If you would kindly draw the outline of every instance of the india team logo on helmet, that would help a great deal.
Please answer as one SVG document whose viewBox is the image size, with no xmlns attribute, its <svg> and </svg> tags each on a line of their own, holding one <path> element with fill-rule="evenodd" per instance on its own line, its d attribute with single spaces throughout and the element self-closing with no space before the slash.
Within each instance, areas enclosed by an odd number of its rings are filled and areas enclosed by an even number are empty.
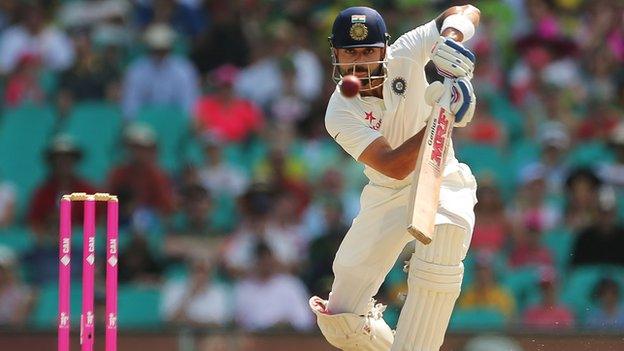
<svg viewBox="0 0 624 351">
<path fill-rule="evenodd" d="M 356 23 L 351 26 L 351 27 L 349 31 L 349 34 L 351 38 L 357 41 L 361 41 L 365 39 L 368 35 L 368 30 L 365 24 L 361 23 Z"/>
</svg>

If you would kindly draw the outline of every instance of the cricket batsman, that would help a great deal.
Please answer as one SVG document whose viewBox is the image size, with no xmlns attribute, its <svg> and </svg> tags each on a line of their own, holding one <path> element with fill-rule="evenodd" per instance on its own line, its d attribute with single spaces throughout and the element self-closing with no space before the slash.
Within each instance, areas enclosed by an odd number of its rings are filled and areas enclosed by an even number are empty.
<svg viewBox="0 0 624 351">
<path fill-rule="evenodd" d="M 445 91 L 441 82 L 428 83 L 425 77 L 425 65 L 431 59 L 441 75 L 452 79 L 452 97 L 450 109 L 455 116 L 455 127 L 464 127 L 472 120 L 476 100 L 471 83 L 475 59 L 473 54 L 461 44 L 472 37 L 481 15 L 477 8 L 468 5 L 450 7 L 435 19 L 404 34 L 391 45 L 383 18 L 376 10 L 365 7 L 352 7 L 342 11 L 335 20 L 330 39 L 335 79 L 339 80 L 346 75 L 356 75 L 361 81 L 360 93 L 352 98 L 345 97 L 339 84 L 328 103 L 325 121 L 327 130 L 340 146 L 355 159 L 365 165 L 365 174 L 370 180 L 361 193 L 361 209 L 343 240 L 333 262 L 334 281 L 327 301 L 315 296 L 309 299 L 320 329 L 330 344 L 342 350 L 355 351 L 437 351 L 441 347 L 455 302 L 459 295 L 463 274 L 463 262 L 472 236 L 476 198 L 476 181 L 467 165 L 459 163 L 450 143 L 446 159 L 435 221 L 435 234 L 429 246 L 417 242 L 409 263 L 408 291 L 395 334 L 382 318 L 383 306 L 372 299 L 405 246 L 414 239 L 406 230 L 408 201 L 412 177 L 424 132 L 432 107 Z"/>
</svg>

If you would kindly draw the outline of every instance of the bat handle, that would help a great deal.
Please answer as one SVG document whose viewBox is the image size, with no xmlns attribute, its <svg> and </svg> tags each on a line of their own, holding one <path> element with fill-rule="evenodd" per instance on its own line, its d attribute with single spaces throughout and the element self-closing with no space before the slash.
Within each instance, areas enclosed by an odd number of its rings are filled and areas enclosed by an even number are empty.
<svg viewBox="0 0 624 351">
<path fill-rule="evenodd" d="M 444 86 L 444 92 L 439 102 L 442 107 L 449 111 L 452 99 L 453 79 L 451 78 L 445 77 L 443 82 Z"/>
</svg>

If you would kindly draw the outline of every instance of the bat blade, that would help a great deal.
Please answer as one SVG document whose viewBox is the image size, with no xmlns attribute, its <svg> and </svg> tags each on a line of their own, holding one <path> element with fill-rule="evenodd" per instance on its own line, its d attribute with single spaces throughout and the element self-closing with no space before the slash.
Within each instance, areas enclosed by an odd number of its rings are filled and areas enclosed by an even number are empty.
<svg viewBox="0 0 624 351">
<path fill-rule="evenodd" d="M 438 207 L 440 190 L 447 151 L 449 145 L 455 117 L 450 111 L 451 91 L 451 79 L 445 78 L 445 91 L 439 102 L 432 108 L 417 160 L 412 182 L 408 206 L 408 232 L 418 240 L 426 245 L 432 242 L 435 223 L 435 217 Z"/>
</svg>

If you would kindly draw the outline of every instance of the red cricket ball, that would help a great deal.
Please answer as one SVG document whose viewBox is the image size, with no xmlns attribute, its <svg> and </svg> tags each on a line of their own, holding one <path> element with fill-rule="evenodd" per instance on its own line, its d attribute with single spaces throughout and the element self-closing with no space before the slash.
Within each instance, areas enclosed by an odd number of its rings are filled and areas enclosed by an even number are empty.
<svg viewBox="0 0 624 351">
<path fill-rule="evenodd" d="M 351 98 L 355 96 L 359 93 L 361 86 L 360 79 L 353 75 L 348 75 L 343 77 L 339 85 L 341 94 L 347 98 Z"/>
</svg>

